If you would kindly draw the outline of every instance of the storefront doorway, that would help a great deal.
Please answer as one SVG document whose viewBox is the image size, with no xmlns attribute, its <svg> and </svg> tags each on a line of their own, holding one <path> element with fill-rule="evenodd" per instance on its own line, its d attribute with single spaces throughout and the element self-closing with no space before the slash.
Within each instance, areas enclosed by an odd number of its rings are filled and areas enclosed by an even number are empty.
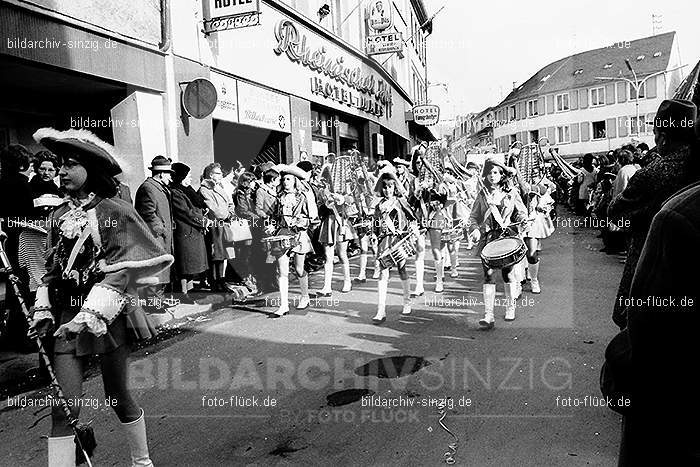
<svg viewBox="0 0 700 467">
<path fill-rule="evenodd" d="M 249 169 L 251 165 L 257 165 L 268 161 L 277 164 L 286 161 L 285 146 L 285 141 L 289 134 L 214 119 L 213 124 L 214 160 L 220 163 L 225 170 L 238 167 L 236 161 L 240 161 L 244 168 Z"/>
<path fill-rule="evenodd" d="M 365 152 L 362 121 L 344 114 L 339 114 L 329 109 L 317 108 L 312 107 L 311 115 L 312 139 L 312 163 L 322 165 L 326 162 L 326 157 L 329 153 L 344 154 L 352 150 L 357 150 L 363 153 Z"/>
</svg>

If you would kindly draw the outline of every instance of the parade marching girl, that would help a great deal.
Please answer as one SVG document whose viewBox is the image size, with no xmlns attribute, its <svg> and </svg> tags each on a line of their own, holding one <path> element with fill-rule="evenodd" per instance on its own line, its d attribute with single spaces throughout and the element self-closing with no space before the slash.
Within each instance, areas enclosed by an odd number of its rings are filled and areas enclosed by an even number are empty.
<svg viewBox="0 0 700 467">
<path fill-rule="evenodd" d="M 519 228 L 507 226 L 511 223 L 519 223 L 527 219 L 527 211 L 517 190 L 511 189 L 508 179 L 509 169 L 499 161 L 490 158 L 486 160 L 483 171 L 483 189 L 479 193 L 473 206 L 467 227 L 470 235 L 474 241 L 478 242 L 476 254 L 480 254 L 485 245 L 489 242 L 500 237 L 505 229 L 509 235 L 518 235 Z M 479 325 L 486 330 L 494 326 L 494 310 L 496 286 L 493 280 L 493 270 L 482 264 L 484 273 L 484 280 L 483 289 L 485 312 L 484 318 L 479 321 Z M 515 298 L 517 294 L 516 278 L 512 267 L 504 267 L 501 272 L 505 283 L 506 311 L 505 320 L 515 320 Z"/>
<path fill-rule="evenodd" d="M 289 274 L 290 258 L 294 257 L 295 271 L 299 280 L 301 292 L 301 296 L 296 308 L 300 310 L 307 308 L 310 302 L 308 286 L 308 274 L 304 269 L 305 255 L 312 250 L 311 241 L 307 232 L 310 222 L 309 207 L 307 197 L 301 189 L 301 180 L 309 179 L 309 174 L 299 167 L 282 164 L 275 166 L 274 170 L 280 174 L 280 184 L 278 188 L 277 198 L 272 209 L 272 222 L 266 228 L 267 234 L 294 236 L 295 240 L 294 245 L 289 247 L 272 247 L 271 254 L 277 259 L 278 267 L 278 282 L 280 294 L 280 305 L 277 311 L 269 317 L 278 318 L 289 313 L 288 297 L 289 293 Z"/>
<path fill-rule="evenodd" d="M 428 207 L 423 195 L 424 190 L 428 187 L 427 182 L 421 182 L 419 177 L 423 164 L 421 156 L 425 153 L 425 145 L 418 145 L 413 148 L 411 159 L 412 185 L 407 195 L 417 227 L 416 256 L 415 254 L 416 285 L 414 290 L 411 295 L 415 297 L 423 296 L 424 292 L 425 248 L 426 250 L 426 243 L 425 236 L 427 229 Z"/>
<path fill-rule="evenodd" d="M 47 262 L 47 273 L 37 291 L 30 331 L 31 336 L 44 336 L 54 327 L 53 363 L 58 381 L 69 401 L 82 397 L 83 372 L 89 356 L 99 354 L 105 393 L 116 402 L 113 408 L 125 431 L 133 466 L 151 466 L 147 443 L 144 412 L 132 398 L 127 385 L 129 343 L 136 339 L 152 337 L 155 333 L 137 299 L 136 287 L 157 282 L 155 275 L 173 263 L 173 257 L 164 251 L 145 223 L 130 204 L 116 198 L 118 182 L 113 177 L 122 171 L 114 156 L 113 148 L 85 130 L 58 131 L 44 127 L 34 134 L 34 139 L 63 159 L 59 174 L 67 200 L 52 213 L 47 243 L 50 253 Z M 75 447 L 72 430 L 64 413 L 58 406 L 52 409 L 52 428 L 48 443 L 49 466 L 75 465 Z M 71 405 L 72 416 L 78 418 L 80 403 Z"/>
<path fill-rule="evenodd" d="M 358 238 L 350 222 L 347 211 L 348 205 L 354 202 L 353 198 L 349 193 L 350 188 L 347 184 L 343 188 L 343 193 L 335 193 L 330 190 L 333 185 L 331 165 L 327 165 L 322 169 L 321 178 L 325 181 L 326 189 L 322 191 L 323 202 L 319 207 L 319 215 L 321 219 L 318 240 L 320 244 L 324 246 L 325 259 L 324 268 L 324 286 L 316 295 L 320 297 L 330 297 L 332 293 L 332 279 L 334 264 L 334 257 L 336 250 L 342 266 L 344 280 L 341 292 L 346 293 L 351 291 L 352 285 L 350 274 L 350 264 L 347 254 L 348 242 Z"/>
<path fill-rule="evenodd" d="M 368 172 L 360 167 L 358 167 L 356 173 L 357 183 L 355 187 L 351 187 L 353 203 L 348 210 L 349 219 L 351 223 L 356 226 L 355 230 L 358 238 L 358 243 L 360 247 L 360 269 L 358 275 L 352 282 L 362 283 L 366 283 L 366 270 L 369 254 L 369 246 L 372 233 L 370 209 L 373 209 L 373 197 L 370 191 L 371 187 Z"/>
<path fill-rule="evenodd" d="M 549 237 L 555 229 L 549 214 L 553 207 L 554 201 L 550 194 L 555 188 L 554 183 L 544 177 L 536 184 L 526 182 L 515 165 L 517 181 L 528 212 L 529 224 L 523 234 L 523 238 L 527 248 L 526 256 L 531 284 L 531 290 L 533 294 L 539 294 L 541 290 L 539 282 L 539 273 L 540 265 L 539 252 L 542 246 L 542 239 Z"/>
<path fill-rule="evenodd" d="M 381 198 L 375 209 L 373 223 L 373 228 L 378 240 L 378 256 L 380 256 L 408 233 L 410 229 L 414 229 L 416 225 L 410 225 L 414 219 L 412 210 L 404 198 L 396 196 L 396 186 L 399 182 L 392 170 L 384 170 L 380 174 L 375 187 L 375 191 Z M 372 321 L 376 324 L 382 324 L 386 319 L 386 300 L 390 268 L 381 268 L 378 284 L 378 305 L 377 312 Z M 403 307 L 402 314 L 411 314 L 411 304 L 410 285 L 405 261 L 401 261 L 397 266 L 403 289 Z"/>
</svg>

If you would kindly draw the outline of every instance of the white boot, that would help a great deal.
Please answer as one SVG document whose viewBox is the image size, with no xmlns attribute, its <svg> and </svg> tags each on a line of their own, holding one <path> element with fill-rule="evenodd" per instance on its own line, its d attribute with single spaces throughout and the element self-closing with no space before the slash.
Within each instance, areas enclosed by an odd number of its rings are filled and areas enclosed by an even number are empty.
<svg viewBox="0 0 700 467">
<path fill-rule="evenodd" d="M 540 286 L 538 278 L 539 267 L 540 265 L 539 261 L 529 265 L 529 268 L 531 280 L 531 290 L 533 294 L 537 294 L 541 293 Z"/>
<path fill-rule="evenodd" d="M 452 268 L 453 264 L 451 256 L 449 255 L 449 251 L 446 244 L 443 246 L 441 250 L 441 255 L 443 259 L 444 257 L 444 266 L 447 268 Z"/>
<path fill-rule="evenodd" d="M 132 467 L 153 467 L 153 464 L 149 456 L 146 432 L 144 413 L 141 409 L 141 415 L 137 420 L 127 423 L 121 423 L 125 431 L 131 455 Z"/>
<path fill-rule="evenodd" d="M 506 302 L 505 321 L 511 321 L 515 320 L 515 310 L 517 298 L 516 299 L 516 294 L 518 283 L 505 283 L 505 294 Z"/>
<path fill-rule="evenodd" d="M 378 324 L 384 322 L 386 318 L 386 300 L 388 287 L 388 283 L 389 269 L 381 270 L 379 281 L 378 279 L 378 304 L 376 316 L 372 318 L 373 322 Z"/>
<path fill-rule="evenodd" d="M 435 292 L 440 293 L 444 291 L 444 286 L 443 282 L 444 274 L 444 261 L 445 260 L 441 259 L 436 261 L 437 281 L 436 279 Z"/>
<path fill-rule="evenodd" d="M 424 273 L 425 265 L 424 258 L 421 254 L 415 261 L 416 275 L 416 286 L 412 295 L 417 297 L 424 295 Z"/>
<path fill-rule="evenodd" d="M 364 253 L 360 255 L 360 271 L 357 278 L 358 281 L 366 281 L 366 270 L 368 259 L 368 254 Z"/>
<path fill-rule="evenodd" d="M 456 247 L 454 253 L 450 253 L 450 260 L 452 265 L 451 272 L 450 276 L 453 278 L 457 278 L 458 276 L 458 263 L 457 250 Z"/>
<path fill-rule="evenodd" d="M 379 263 L 379 261 L 375 258 L 373 273 L 372 279 L 379 279 L 380 277 L 381 271 Z"/>
<path fill-rule="evenodd" d="M 283 316 L 289 312 L 288 298 L 289 294 L 289 285 L 288 276 L 280 276 L 278 279 L 279 290 L 280 294 L 280 305 L 275 315 L 279 316 Z"/>
<path fill-rule="evenodd" d="M 76 453 L 76 446 L 74 442 L 74 435 L 67 435 L 69 436 L 55 437 L 48 437 L 48 467 L 75 467 Z"/>
<path fill-rule="evenodd" d="M 332 293 L 332 289 L 331 287 L 332 283 L 333 269 L 333 263 L 328 261 L 324 265 L 324 285 L 320 292 L 318 293 L 328 297 Z"/>
<path fill-rule="evenodd" d="M 352 289 L 352 284 L 350 276 L 350 267 L 349 260 L 342 264 L 344 277 L 344 281 L 343 286 L 341 290 L 341 292 L 346 293 L 351 291 Z"/>
<path fill-rule="evenodd" d="M 410 284 L 408 280 L 402 280 L 403 294 L 403 306 L 402 315 L 406 315 L 410 314 L 412 310 L 411 311 L 412 301 L 410 291 Z"/>
<path fill-rule="evenodd" d="M 299 280 L 301 292 L 300 300 L 295 309 L 301 310 L 305 309 L 309 306 L 310 302 L 309 291 L 308 285 L 309 279 L 308 273 L 305 273 L 304 276 L 300 277 Z"/>
<path fill-rule="evenodd" d="M 494 325 L 494 306 L 495 302 L 496 288 L 495 284 L 483 284 L 483 297 L 484 301 L 485 313 L 484 318 L 479 321 L 479 325 L 484 329 L 491 329 Z"/>
</svg>

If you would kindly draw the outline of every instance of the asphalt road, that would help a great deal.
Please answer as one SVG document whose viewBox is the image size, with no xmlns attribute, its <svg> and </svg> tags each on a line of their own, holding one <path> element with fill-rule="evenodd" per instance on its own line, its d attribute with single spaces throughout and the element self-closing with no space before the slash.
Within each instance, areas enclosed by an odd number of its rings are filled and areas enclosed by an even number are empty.
<svg viewBox="0 0 700 467">
<path fill-rule="evenodd" d="M 476 325 L 483 311 L 479 262 L 462 247 L 459 279 L 447 278 L 445 294 L 434 294 L 432 261 L 428 261 L 426 295 L 415 302 L 412 316 L 401 316 L 401 282 L 394 272 L 390 283 L 387 321 L 382 327 L 370 324 L 376 308 L 376 282 L 371 280 L 349 293 L 341 294 L 340 266 L 336 267 L 333 298 L 315 302 L 311 308 L 277 320 L 267 319 L 266 313 L 274 309 L 274 296 L 256 310 L 224 308 L 207 315 L 210 320 L 182 326 L 182 334 L 132 354 L 130 385 L 146 412 L 152 460 L 159 465 L 444 465 L 444 453 L 451 452 L 457 465 L 481 466 L 615 465 L 620 434 L 620 418 L 608 408 L 591 406 L 599 396 L 598 379 L 605 346 L 616 330 L 609 317 L 622 267 L 617 258 L 597 251 L 602 245 L 594 230 L 577 228 L 560 224 L 554 235 L 545 241 L 542 259 L 540 296 L 525 292 L 518 305 L 516 322 L 503 321 L 504 308 L 496 306 L 496 328 L 484 333 Z M 0 402 L 0 465 L 46 465 L 46 435 L 50 429 L 47 409 L 8 407 L 8 400 Z M 128 465 L 128 452 L 116 418 L 104 402 L 100 377 L 87 381 L 85 403 L 98 406 L 85 408 L 81 420 L 92 420 L 99 441 L 94 465 Z M 322 277 L 317 273 L 311 279 L 312 290 L 320 288 Z M 46 394 L 42 391 L 24 395 L 35 402 Z M 498 282 L 498 297 L 503 298 L 503 284 Z M 381 361 L 384 357 L 417 357 Z M 292 280 L 292 297 L 299 292 Z"/>
</svg>

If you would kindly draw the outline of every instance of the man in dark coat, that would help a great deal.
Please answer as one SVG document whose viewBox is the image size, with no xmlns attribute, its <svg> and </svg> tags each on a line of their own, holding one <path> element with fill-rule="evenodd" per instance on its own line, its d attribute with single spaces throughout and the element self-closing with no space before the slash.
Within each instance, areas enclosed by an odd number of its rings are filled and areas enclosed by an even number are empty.
<svg viewBox="0 0 700 467">
<path fill-rule="evenodd" d="M 172 164 L 173 172 L 173 182 L 171 186 L 172 200 L 172 209 L 175 226 L 174 244 L 175 254 L 175 270 L 180 283 L 183 295 L 179 300 L 184 303 L 194 303 L 193 299 L 188 295 L 188 283 L 190 278 L 200 275 L 208 269 L 206 244 L 204 238 L 204 232 L 209 222 L 202 208 L 194 205 L 186 189 L 190 184 L 191 179 L 189 166 L 179 162 Z"/>
<path fill-rule="evenodd" d="M 626 325 L 625 309 L 622 300 L 628 296 L 633 275 L 653 217 L 660 209 L 664 201 L 676 192 L 694 181 L 697 176 L 697 170 L 691 156 L 691 146 L 695 138 L 693 123 L 697 116 L 697 108 L 691 101 L 677 100 L 665 100 L 660 104 L 654 123 L 654 131 L 657 139 L 661 138 L 663 148 L 657 142 L 657 147 L 661 157 L 649 165 L 639 170 L 631 177 L 627 186 L 609 205 L 608 214 L 612 221 L 623 220 L 629 225 L 630 238 L 626 262 L 613 312 L 613 320 L 622 330 Z M 680 122 L 691 122 L 684 127 L 680 127 Z"/>
<path fill-rule="evenodd" d="M 169 254 L 173 254 L 173 222 L 171 206 L 171 194 L 168 186 L 172 179 L 172 169 L 170 159 L 157 155 L 152 161 L 150 169 L 153 175 L 146 179 L 138 189 L 135 196 L 135 208 L 149 227 L 152 233 Z M 159 284 L 154 286 L 145 288 L 143 292 L 146 299 L 155 298 L 149 302 L 147 309 L 152 312 L 163 312 L 165 307 L 163 303 L 165 286 L 170 282 L 170 267 L 158 274 Z"/>
</svg>

